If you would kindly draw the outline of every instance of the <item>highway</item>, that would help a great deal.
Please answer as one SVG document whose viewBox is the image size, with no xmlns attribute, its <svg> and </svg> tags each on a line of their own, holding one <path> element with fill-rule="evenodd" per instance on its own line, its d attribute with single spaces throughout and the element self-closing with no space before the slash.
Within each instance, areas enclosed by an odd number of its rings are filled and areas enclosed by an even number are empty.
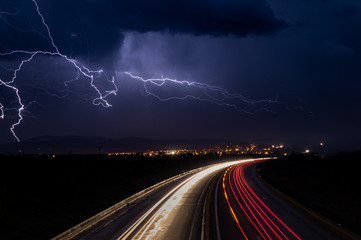
<svg viewBox="0 0 361 240">
<path fill-rule="evenodd" d="M 222 163 L 190 172 L 174 178 L 143 193 L 124 204 L 103 219 L 95 220 L 90 227 L 85 224 L 71 230 L 53 239 L 110 239 L 114 240 L 133 239 L 188 239 L 271 239 L 350 239 L 337 234 L 308 216 L 272 191 L 259 178 L 255 172 L 255 165 L 261 159 L 249 159 Z"/>
<path fill-rule="evenodd" d="M 238 239 L 293 239 L 297 240 L 302 239 L 347 239 L 331 229 L 321 225 L 316 219 L 313 219 L 304 212 L 297 209 L 292 205 L 270 190 L 257 176 L 255 172 L 255 163 L 246 162 L 227 169 L 223 176 L 222 185 L 224 195 L 227 195 L 226 199 L 227 203 L 234 213 L 233 219 L 237 224 L 239 235 Z"/>
</svg>

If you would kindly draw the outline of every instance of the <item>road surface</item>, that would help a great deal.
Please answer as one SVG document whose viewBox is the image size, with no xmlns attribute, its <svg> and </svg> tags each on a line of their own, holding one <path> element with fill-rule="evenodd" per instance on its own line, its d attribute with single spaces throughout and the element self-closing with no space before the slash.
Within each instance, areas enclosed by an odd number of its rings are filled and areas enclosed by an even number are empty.
<svg viewBox="0 0 361 240">
<path fill-rule="evenodd" d="M 233 239 L 322 239 L 328 240 L 337 239 L 348 239 L 331 229 L 321 225 L 316 219 L 313 219 L 304 212 L 297 209 L 274 192 L 269 189 L 257 176 L 255 172 L 255 163 L 246 162 L 230 168 L 223 174 L 222 182 L 223 194 L 228 196 L 224 198 L 231 209 L 230 212 L 234 212 L 233 222 L 236 222 L 238 229 L 238 237 Z"/>
<path fill-rule="evenodd" d="M 223 163 L 200 169 L 173 179 L 156 187 L 150 191 L 140 195 L 122 206 L 107 217 L 95 222 L 89 227 L 81 226 L 53 239 L 110 239 L 114 240 L 133 239 L 170 239 L 174 240 L 183 239 L 266 239 L 349 239 L 335 233 L 324 227 L 305 213 L 295 208 L 264 184 L 255 173 L 255 166 L 258 159 L 251 159 Z"/>
</svg>

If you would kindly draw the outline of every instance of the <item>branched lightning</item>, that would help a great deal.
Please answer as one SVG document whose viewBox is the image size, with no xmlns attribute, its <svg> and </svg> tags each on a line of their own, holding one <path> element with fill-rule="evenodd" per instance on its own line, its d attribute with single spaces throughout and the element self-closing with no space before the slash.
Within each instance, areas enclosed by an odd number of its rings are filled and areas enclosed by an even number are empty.
<svg viewBox="0 0 361 240">
<path fill-rule="evenodd" d="M 75 68 L 77 74 L 75 79 L 63 81 L 64 85 L 67 89 L 65 95 L 60 95 L 52 93 L 47 93 L 53 96 L 61 98 L 66 97 L 69 93 L 69 83 L 85 77 L 89 80 L 90 87 L 95 91 L 97 96 L 91 101 L 95 105 L 100 105 L 104 107 L 112 107 L 106 98 L 111 95 L 117 95 L 118 89 L 114 77 L 109 78 L 102 70 L 92 70 L 61 52 L 55 42 L 50 29 L 43 16 L 36 0 L 31 0 L 44 28 L 42 32 L 35 29 L 25 30 L 11 24 L 3 15 L 11 17 L 16 17 L 19 13 L 19 9 L 14 13 L 0 12 L 0 20 L 17 31 L 26 32 L 34 32 L 48 41 L 52 50 L 41 50 L 31 51 L 22 49 L 10 50 L 7 52 L 0 53 L 0 57 L 13 56 L 20 58 L 19 63 L 12 71 L 10 77 L 6 80 L 0 78 L 0 86 L 14 93 L 16 97 L 16 108 L 12 107 L 7 107 L 0 97 L 0 119 L 6 119 L 8 111 L 14 111 L 18 114 L 15 115 L 16 120 L 11 124 L 10 131 L 16 140 L 20 141 L 14 129 L 23 121 L 24 112 L 29 105 L 25 105 L 23 100 L 16 85 L 18 75 L 22 70 L 25 65 L 33 61 L 36 56 L 48 56 L 57 57 L 65 61 Z M 220 87 L 193 81 L 181 81 L 169 78 L 155 78 L 145 79 L 139 76 L 136 76 L 128 72 L 123 72 L 133 80 L 141 82 L 146 96 L 152 96 L 161 101 L 193 99 L 199 101 L 203 101 L 218 105 L 232 108 L 240 112 L 251 113 L 255 113 L 261 110 L 270 111 L 270 106 L 279 102 L 272 100 L 253 100 L 239 94 L 234 94 Z M 170 86 L 184 90 L 183 93 L 177 96 L 164 96 L 153 89 L 158 89 L 162 88 L 166 89 Z M 112 90 L 105 91 L 101 91 L 95 83 L 94 78 L 102 76 L 112 85 Z"/>
<path fill-rule="evenodd" d="M 118 90 L 113 76 L 110 81 L 104 73 L 104 75 L 109 82 L 114 86 L 113 90 L 106 91 L 105 94 L 101 93 L 101 92 L 94 82 L 94 74 L 103 74 L 103 70 L 91 70 L 85 66 L 81 64 L 74 59 L 69 58 L 68 56 L 60 52 L 53 38 L 49 27 L 45 20 L 45 19 L 40 10 L 36 0 L 32 0 L 36 9 L 37 13 L 41 20 L 44 27 L 45 27 L 47 35 L 46 36 L 40 33 L 41 36 L 45 36 L 50 43 L 53 49 L 52 51 L 45 51 L 41 50 L 33 51 L 28 51 L 19 49 L 4 53 L 0 53 L 0 56 L 6 56 L 19 55 L 26 56 L 24 60 L 22 60 L 18 66 L 14 71 L 11 79 L 7 81 L 0 79 L 0 86 L 4 86 L 15 93 L 17 98 L 17 102 L 19 106 L 17 109 L 17 114 L 18 120 L 12 124 L 10 130 L 17 141 L 21 141 L 18 137 L 15 132 L 15 128 L 22 122 L 23 118 L 23 111 L 25 110 L 25 106 L 22 101 L 19 90 L 16 86 L 16 81 L 18 73 L 22 70 L 23 66 L 33 60 L 35 56 L 39 55 L 56 56 L 61 58 L 69 62 L 72 66 L 76 68 L 78 72 L 78 79 L 80 75 L 90 79 L 90 86 L 97 92 L 97 97 L 93 101 L 93 105 L 101 105 L 104 107 L 109 107 L 112 105 L 105 99 L 110 95 L 116 95 Z M 10 109 L 4 107 L 3 103 L 0 103 L 0 118 L 3 119 L 5 118 L 5 112 Z M 1 12 L 0 14 L 4 14 L 12 16 L 16 16 L 18 14 L 18 10 L 16 13 L 11 13 Z M 69 81 L 64 82 L 66 88 Z"/>
<path fill-rule="evenodd" d="M 215 104 L 219 106 L 225 106 L 233 108 L 238 111 L 250 114 L 252 114 L 262 110 L 270 111 L 269 106 L 279 102 L 272 100 L 253 100 L 239 94 L 233 94 L 225 89 L 218 86 L 214 86 L 203 83 L 192 81 L 180 81 L 175 79 L 165 78 L 155 78 L 145 79 L 139 76 L 136 76 L 128 72 L 124 73 L 133 79 L 141 81 L 143 83 L 144 91 L 145 95 L 152 96 L 156 98 L 160 101 L 177 100 L 192 99 L 209 102 Z M 166 84 L 170 84 L 184 88 L 192 91 L 196 90 L 199 94 L 187 94 L 187 93 L 182 96 L 178 96 L 162 97 L 150 89 L 150 86 L 161 87 Z"/>
</svg>

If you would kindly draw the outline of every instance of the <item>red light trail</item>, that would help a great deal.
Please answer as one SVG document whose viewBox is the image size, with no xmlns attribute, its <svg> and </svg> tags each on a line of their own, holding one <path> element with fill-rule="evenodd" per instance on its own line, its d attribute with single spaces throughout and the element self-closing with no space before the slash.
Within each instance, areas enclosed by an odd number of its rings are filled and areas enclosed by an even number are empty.
<svg viewBox="0 0 361 240">
<path fill-rule="evenodd" d="M 225 173 L 223 177 L 223 186 L 225 197 L 233 217 L 236 221 L 238 226 L 242 233 L 245 239 L 247 239 L 247 229 L 251 228 L 258 235 L 260 239 L 268 239 L 270 240 L 277 239 L 281 240 L 286 239 L 296 239 L 300 240 L 301 238 L 286 225 L 259 197 L 252 189 L 245 179 L 245 169 L 252 163 L 242 163 L 230 168 Z M 246 218 L 250 224 L 248 228 L 243 227 L 239 220 L 237 220 L 242 218 Z M 227 190 L 226 183 L 228 183 L 228 187 L 231 191 L 227 195 Z M 229 200 L 231 196 L 234 201 Z M 232 202 L 234 206 L 232 208 Z"/>
</svg>

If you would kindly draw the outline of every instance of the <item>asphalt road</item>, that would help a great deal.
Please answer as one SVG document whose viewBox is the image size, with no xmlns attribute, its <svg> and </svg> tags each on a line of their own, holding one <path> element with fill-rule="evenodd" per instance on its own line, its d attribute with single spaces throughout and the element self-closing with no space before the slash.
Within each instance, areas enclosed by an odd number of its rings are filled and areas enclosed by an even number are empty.
<svg viewBox="0 0 361 240">
<path fill-rule="evenodd" d="M 237 223 L 239 236 L 232 239 L 316 239 L 349 239 L 343 236 L 324 225 L 304 212 L 296 208 L 276 193 L 270 190 L 269 187 L 262 182 L 255 172 L 255 163 L 243 163 L 228 169 L 224 176 L 224 181 L 225 185 L 223 191 L 227 193 L 229 205 L 235 214 L 237 220 L 233 219 Z"/>
<path fill-rule="evenodd" d="M 255 172 L 255 160 L 242 160 L 241 161 L 222 163 L 183 176 L 158 187 L 146 194 L 142 195 L 119 209 L 110 216 L 100 221 L 71 238 L 66 236 L 56 239 L 114 239 L 118 240 L 129 239 L 170 239 L 174 240 L 183 239 L 264 239 L 351 239 L 340 235 L 336 234 L 303 211 L 296 208 L 273 191 L 259 179 Z"/>
</svg>

